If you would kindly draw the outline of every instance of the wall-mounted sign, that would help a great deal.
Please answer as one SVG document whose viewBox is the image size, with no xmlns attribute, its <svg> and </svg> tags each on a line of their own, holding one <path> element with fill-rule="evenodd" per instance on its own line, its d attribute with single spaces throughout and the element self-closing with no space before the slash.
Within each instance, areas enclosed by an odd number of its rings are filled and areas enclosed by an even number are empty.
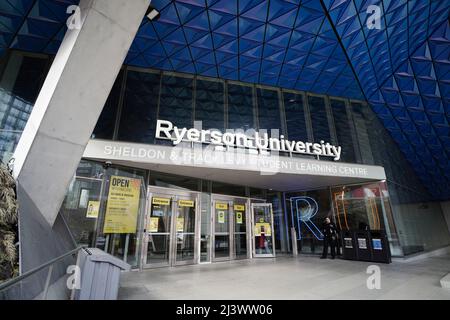
<svg viewBox="0 0 450 320">
<path fill-rule="evenodd" d="M 171 199 L 169 198 L 165 198 L 153 197 L 152 200 L 152 204 L 157 205 L 170 205 L 170 203 Z"/>
<path fill-rule="evenodd" d="M 271 230 L 270 223 L 256 223 L 255 226 L 255 236 L 260 236 L 263 234 L 266 236 L 271 236 Z"/>
<path fill-rule="evenodd" d="M 100 201 L 89 201 L 87 206 L 87 210 L 86 217 L 89 218 L 98 218 L 100 205 Z"/>
<path fill-rule="evenodd" d="M 242 224 L 243 222 L 243 212 L 238 211 L 237 213 L 236 211 L 236 223 L 238 224 Z"/>
<path fill-rule="evenodd" d="M 218 211 L 217 214 L 217 219 L 218 223 L 222 224 L 225 223 L 225 211 Z"/>
<path fill-rule="evenodd" d="M 176 223 L 176 231 L 179 232 L 184 232 L 184 217 L 178 217 Z"/>
<path fill-rule="evenodd" d="M 104 228 L 103 232 L 106 234 L 115 233 L 135 233 L 136 231 L 137 217 L 139 209 L 140 187 L 140 180 L 126 177 L 116 176 L 111 176 L 105 218 Z"/>
<path fill-rule="evenodd" d="M 215 204 L 216 209 L 223 210 L 227 210 L 228 208 L 228 203 L 216 203 L 216 206 Z"/>
<path fill-rule="evenodd" d="M 240 131 L 232 132 L 228 130 L 224 133 L 215 129 L 211 130 L 202 130 L 195 128 L 179 128 L 169 121 L 165 120 L 157 120 L 156 131 L 156 138 L 169 140 L 173 141 L 173 145 L 177 145 L 183 141 L 206 144 L 211 144 L 216 146 L 216 150 L 223 150 L 224 147 L 234 147 L 246 149 L 253 153 L 265 154 L 270 151 L 286 152 L 329 157 L 336 161 L 340 160 L 342 150 L 340 146 L 335 146 L 323 140 L 317 143 L 288 140 L 282 134 L 278 137 L 272 136 L 270 138 L 267 132 L 261 133 L 263 131 L 247 130 L 245 133 Z"/>
<path fill-rule="evenodd" d="M 192 200 L 179 200 L 178 202 L 178 206 L 181 207 L 194 207 L 194 201 Z"/>
<path fill-rule="evenodd" d="M 150 217 L 148 225 L 148 227 L 147 227 L 149 232 L 158 232 L 159 221 L 159 217 Z"/>
<path fill-rule="evenodd" d="M 245 205 L 239 205 L 235 204 L 234 206 L 234 210 L 237 211 L 245 211 Z"/>
</svg>

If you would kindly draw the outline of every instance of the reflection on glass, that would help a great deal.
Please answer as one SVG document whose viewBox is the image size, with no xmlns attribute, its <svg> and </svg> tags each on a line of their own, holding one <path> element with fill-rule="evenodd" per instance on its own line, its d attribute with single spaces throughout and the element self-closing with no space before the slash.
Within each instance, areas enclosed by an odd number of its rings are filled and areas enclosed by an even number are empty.
<svg viewBox="0 0 450 320">
<path fill-rule="evenodd" d="M 125 141 L 150 143 L 154 143 L 156 124 L 156 117 L 158 102 L 158 98 L 160 82 L 160 75 L 157 73 L 151 73 L 132 71 L 128 71 L 127 75 L 125 92 L 118 134 L 118 140 Z"/>
<path fill-rule="evenodd" d="M 305 116 L 303 98 L 301 94 L 287 92 L 283 92 L 284 105 L 286 117 L 287 129 L 288 138 L 291 140 L 302 141 L 308 141 L 308 137 L 307 128 L 305 120 Z"/>
<path fill-rule="evenodd" d="M 148 237 L 147 262 L 147 264 L 168 264 L 169 258 L 168 253 L 169 255 L 169 245 L 170 235 L 166 234 L 149 234 Z"/>
<path fill-rule="evenodd" d="M 241 233 L 239 234 L 235 234 L 235 242 L 236 258 L 239 259 L 243 259 L 247 258 L 247 238 L 245 233 Z"/>
<path fill-rule="evenodd" d="M 170 198 L 162 196 L 154 196 L 152 199 L 151 212 L 147 222 L 147 237 L 148 241 L 147 250 L 147 264 L 153 264 L 160 263 L 169 264 L 169 249 L 171 225 L 171 210 L 172 204 Z"/>
<path fill-rule="evenodd" d="M 227 258 L 230 256 L 230 252 L 229 235 L 215 235 L 215 246 L 214 250 L 215 254 L 215 258 Z"/>
<path fill-rule="evenodd" d="M 254 206 L 253 212 L 254 218 L 254 239 L 255 251 L 256 255 L 261 254 L 273 254 L 273 238 L 272 217 L 271 210 L 269 206 Z"/>
<path fill-rule="evenodd" d="M 95 232 L 99 211 L 99 205 L 96 204 L 101 200 L 100 193 L 102 185 L 102 180 L 93 178 L 81 177 L 75 177 L 70 184 L 65 200 L 60 212 L 64 217 L 66 222 L 69 227 L 76 242 L 80 245 L 95 246 Z M 84 194 L 88 197 L 83 200 L 82 196 Z M 96 207 L 94 211 L 93 204 L 95 201 Z M 86 205 L 82 205 L 84 201 Z"/>
<path fill-rule="evenodd" d="M 45 58 L 32 57 L 20 52 L 12 52 L 6 65 L 0 83 L 0 162 L 7 163 L 11 157 L 13 153 L 27 122 L 48 70 L 49 60 Z"/>
<path fill-rule="evenodd" d="M 171 121 L 176 126 L 180 128 L 184 127 L 191 128 L 193 124 L 192 122 L 193 106 L 192 100 L 193 92 L 193 79 L 190 77 L 183 77 L 168 75 L 163 75 L 160 101 L 159 114 L 157 118 Z"/>
<path fill-rule="evenodd" d="M 102 110 L 102 112 L 97 122 L 96 126 L 94 130 L 91 138 L 96 139 L 112 139 L 113 137 L 116 119 L 116 116 L 119 103 L 120 93 L 123 77 L 123 73 L 122 69 L 117 77 L 109 96 Z"/>
<path fill-rule="evenodd" d="M 246 210 L 245 202 L 241 200 L 234 201 L 234 238 L 235 254 L 237 259 L 243 258 L 247 258 L 247 232 L 246 234 L 247 229 Z"/>
<path fill-rule="evenodd" d="M 230 254 L 230 233 L 229 226 L 230 208 L 228 202 L 215 202 L 214 208 L 215 212 L 214 235 L 214 248 L 215 258 L 229 258 Z"/>
<path fill-rule="evenodd" d="M 194 258 L 195 228 L 195 209 L 194 205 L 190 206 L 189 202 L 195 203 L 193 200 L 187 200 L 188 206 L 182 204 L 181 199 L 178 203 L 177 215 L 176 219 L 176 234 L 177 252 L 176 261 L 187 261 L 191 260 L 193 262 Z"/>
<path fill-rule="evenodd" d="M 323 249 L 323 242 L 320 238 L 320 234 L 315 235 L 308 227 L 305 223 L 300 223 L 300 229 L 299 231 L 297 222 L 298 218 L 295 213 L 296 212 L 295 207 L 291 212 L 291 203 L 290 199 L 294 197 L 309 197 L 315 200 L 318 206 L 316 215 L 311 217 L 309 221 L 319 228 L 321 227 L 323 222 L 326 217 L 332 217 L 332 211 L 329 199 L 329 189 L 323 189 L 321 190 L 316 190 L 304 192 L 288 193 L 285 194 L 286 202 L 286 207 L 289 213 L 294 212 L 294 217 L 292 217 L 291 221 L 293 220 L 297 233 L 301 239 L 298 243 L 298 250 L 304 253 L 321 253 Z M 300 206 L 304 205 L 307 203 L 300 202 Z"/>
<path fill-rule="evenodd" d="M 210 206 L 211 196 L 207 193 L 201 193 L 201 223 L 200 258 L 200 262 L 210 262 L 211 252 L 211 204 Z"/>
<path fill-rule="evenodd" d="M 308 96 L 308 101 L 313 130 L 313 136 L 315 142 L 320 142 L 320 140 L 324 140 L 326 142 L 331 142 L 331 138 L 328 121 L 324 97 L 312 96 Z"/>
<path fill-rule="evenodd" d="M 342 148 L 342 152 L 341 159 L 342 161 L 354 163 L 356 160 L 353 143 L 350 124 L 347 114 L 345 101 L 333 99 L 330 99 L 331 108 L 334 119 L 334 121 L 338 143 Z"/>
<path fill-rule="evenodd" d="M 365 119 L 365 115 L 364 110 L 368 109 L 366 105 L 356 102 L 351 103 L 352 114 L 353 120 L 358 141 L 362 163 L 367 164 L 374 164 L 374 160 L 373 158 L 370 137 L 370 132 L 368 128 L 369 123 Z"/>
<path fill-rule="evenodd" d="M 195 114 L 195 121 L 202 121 L 202 125 L 203 129 L 217 129 L 223 132 L 224 130 L 224 86 L 222 82 L 197 79 L 196 84 Z"/>
<path fill-rule="evenodd" d="M 251 86 L 240 85 L 234 84 L 228 84 L 228 129 L 236 129 L 240 128 L 245 130 L 255 128 L 254 124 L 253 105 L 253 90 Z"/>
<path fill-rule="evenodd" d="M 284 134 L 281 131 L 282 126 L 281 125 L 279 103 L 278 91 L 258 88 L 257 91 L 257 96 L 259 128 L 268 130 L 275 129 L 279 130 L 279 134 Z"/>
<path fill-rule="evenodd" d="M 384 229 L 383 212 L 383 207 L 382 200 L 380 196 L 380 188 L 376 185 L 367 185 L 363 186 L 351 186 L 332 189 L 332 197 L 337 225 L 341 230 L 379 230 Z"/>
</svg>

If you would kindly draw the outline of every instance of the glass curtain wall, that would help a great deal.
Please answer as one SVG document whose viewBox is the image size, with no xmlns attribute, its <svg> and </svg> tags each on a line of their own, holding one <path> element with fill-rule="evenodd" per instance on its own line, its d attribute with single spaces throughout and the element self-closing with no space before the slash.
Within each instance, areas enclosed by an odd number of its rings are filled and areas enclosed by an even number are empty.
<svg viewBox="0 0 450 320">
<path fill-rule="evenodd" d="M 11 51 L 9 57 L 3 69 L 3 73 L 0 78 L 0 162 L 7 163 L 11 157 L 24 129 L 32 110 L 50 66 L 50 59 L 46 56 L 24 53 L 15 51 Z"/>
<path fill-rule="evenodd" d="M 203 129 L 217 129 L 223 132 L 225 128 L 225 120 L 224 85 L 223 81 L 213 81 L 197 78 L 195 83 L 196 87 L 195 102 L 195 121 L 201 121 Z"/>
<path fill-rule="evenodd" d="M 99 248 L 125 261 L 134 267 L 138 267 L 140 260 L 140 236 L 143 228 L 142 223 L 146 200 L 146 173 L 140 170 L 115 166 L 106 168 L 98 163 L 82 160 L 71 183 L 60 211 L 70 230 L 76 243 Z"/>
<path fill-rule="evenodd" d="M 345 100 L 335 99 L 330 99 L 330 104 L 334 122 L 337 137 L 337 144 L 342 147 L 342 152 L 341 157 L 342 161 L 352 163 L 356 163 L 355 146 L 355 140 L 353 137 L 353 133 L 351 123 L 351 119 L 347 111 L 347 105 Z"/>
<path fill-rule="evenodd" d="M 116 81 L 93 134 L 94 138 L 143 143 L 171 143 L 167 141 L 154 141 L 156 118 L 170 120 L 178 126 L 192 127 L 194 119 L 206 122 L 206 127 L 215 127 L 219 129 L 246 129 L 262 127 L 277 127 L 292 140 L 312 140 L 316 142 L 323 140 L 337 143 L 343 147 L 343 161 L 383 166 L 386 170 L 388 191 L 385 198 L 390 200 L 397 234 L 391 234 L 392 239 L 397 238 L 405 255 L 450 244 L 450 239 L 441 207 L 432 200 L 413 169 L 381 122 L 365 102 L 330 97 L 276 88 L 269 88 L 231 81 L 203 78 L 162 71 L 133 68 L 124 66 Z M 27 121 L 51 63 L 50 56 L 10 51 L 4 62 L 0 77 L 0 160 L 7 162 L 12 155 Z M 96 188 L 94 182 L 88 182 L 78 181 L 79 188 Z"/>
<path fill-rule="evenodd" d="M 156 121 L 160 89 L 160 85 L 161 77 L 160 73 L 148 72 L 141 72 L 128 70 L 126 74 L 126 81 L 125 90 L 123 94 L 123 105 L 121 109 L 117 140 L 154 144 L 155 138 Z M 104 110 L 102 114 L 110 112 L 108 110 Z"/>
</svg>

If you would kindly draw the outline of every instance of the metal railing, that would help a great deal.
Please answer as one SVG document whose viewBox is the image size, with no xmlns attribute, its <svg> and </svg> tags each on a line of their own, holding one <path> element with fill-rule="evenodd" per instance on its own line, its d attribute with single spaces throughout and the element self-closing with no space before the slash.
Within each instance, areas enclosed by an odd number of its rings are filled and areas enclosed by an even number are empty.
<svg viewBox="0 0 450 320">
<path fill-rule="evenodd" d="M 80 246 L 70 251 L 45 263 L 40 266 L 28 271 L 17 277 L 9 280 L 0 284 L 0 300 L 23 300 L 34 299 L 47 300 L 50 287 L 55 284 L 58 280 L 65 279 L 67 267 L 70 265 L 75 265 L 78 251 L 84 248 L 86 246 Z M 66 282 L 64 280 L 64 286 L 66 286 Z"/>
</svg>

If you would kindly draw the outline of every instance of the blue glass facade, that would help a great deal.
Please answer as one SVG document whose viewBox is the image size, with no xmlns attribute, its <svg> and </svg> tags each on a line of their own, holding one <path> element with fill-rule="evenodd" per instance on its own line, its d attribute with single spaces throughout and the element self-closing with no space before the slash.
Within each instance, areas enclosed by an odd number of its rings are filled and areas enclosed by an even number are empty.
<svg viewBox="0 0 450 320">
<path fill-rule="evenodd" d="M 374 0 L 210 0 L 206 1 L 186 0 L 153 0 L 152 4 L 161 14 L 161 18 L 154 22 L 144 18 L 126 59 L 125 65 L 179 72 L 279 87 L 367 101 L 399 147 L 430 194 L 437 200 L 450 199 L 450 137 L 449 116 L 450 112 L 449 59 L 450 27 L 448 21 L 450 2 L 438 0 L 408 1 Z M 68 6 L 78 4 L 79 0 L 52 1 L 48 0 L 8 0 L 0 3 L 0 57 L 5 56 L 9 48 L 55 55 L 65 34 Z M 378 28 L 369 28 L 370 5 L 378 6 L 381 14 Z"/>
<path fill-rule="evenodd" d="M 170 120 L 178 126 L 193 127 L 195 121 L 202 121 L 203 127 L 221 130 L 243 128 L 277 129 L 289 139 L 318 142 L 324 140 L 342 146 L 342 161 L 380 165 L 386 170 L 390 204 L 402 252 L 406 254 L 449 242 L 440 226 L 442 213 L 438 201 L 450 199 L 450 85 L 450 28 L 448 20 L 450 5 L 449 1 L 270 0 L 213 0 L 209 1 L 181 0 L 155 0 L 151 2 L 161 13 L 161 18 L 154 22 L 144 19 L 93 133 L 92 138 L 153 144 L 163 142 L 155 140 L 155 118 Z M 77 0 L 54 1 L 46 0 L 8 0 L 0 3 L 0 159 L 5 161 L 9 159 L 20 137 L 48 70 L 66 31 L 67 5 L 78 4 Z M 366 28 L 367 9 L 372 3 L 381 7 L 381 29 Z M 417 224 L 425 227 L 419 232 L 415 229 Z"/>
</svg>

